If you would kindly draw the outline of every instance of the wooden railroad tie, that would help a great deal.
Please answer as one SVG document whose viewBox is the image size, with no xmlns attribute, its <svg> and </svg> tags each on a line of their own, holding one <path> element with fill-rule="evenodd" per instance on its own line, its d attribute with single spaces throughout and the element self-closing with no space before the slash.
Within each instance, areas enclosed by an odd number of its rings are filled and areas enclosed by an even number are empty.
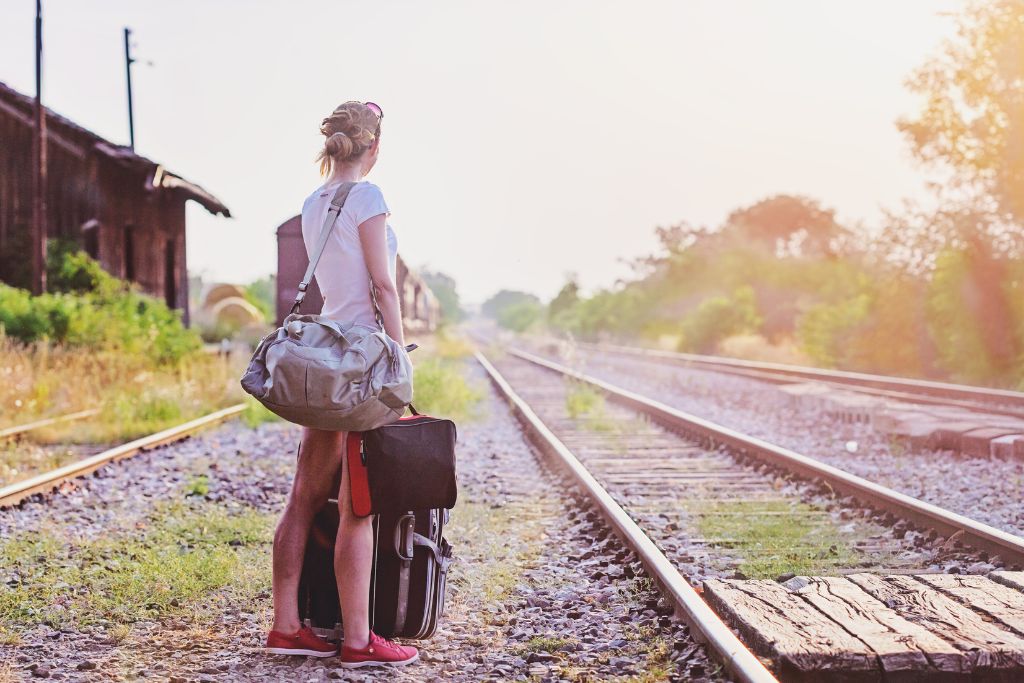
<svg viewBox="0 0 1024 683">
<path fill-rule="evenodd" d="M 1024 572 L 997 571 L 985 576 L 937 574 L 878 576 L 867 573 L 837 577 L 797 577 L 783 584 L 768 580 L 707 580 L 704 585 L 705 599 L 758 655 L 768 660 L 782 681 L 1024 681 Z"/>
</svg>

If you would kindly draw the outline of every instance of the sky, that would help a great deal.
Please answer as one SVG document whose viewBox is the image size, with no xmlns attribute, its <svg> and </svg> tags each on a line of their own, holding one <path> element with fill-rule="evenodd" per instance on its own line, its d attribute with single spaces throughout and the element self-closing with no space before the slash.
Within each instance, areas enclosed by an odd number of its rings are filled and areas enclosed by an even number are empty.
<svg viewBox="0 0 1024 683">
<path fill-rule="evenodd" d="M 402 257 L 412 266 L 454 276 L 463 301 L 477 304 L 502 288 L 527 290 L 547 300 L 574 274 L 588 294 L 630 275 L 629 260 L 658 250 L 654 229 L 680 221 L 717 227 L 731 211 L 777 193 L 805 194 L 836 210 L 841 221 L 871 225 L 904 197 L 923 197 L 923 179 L 894 123 L 921 104 L 904 87 L 905 78 L 951 35 L 960 0 L 773 0 L 698 0 L 607 2 L 599 0 L 336 1 L 178 0 L 44 0 L 44 102 L 59 113 L 119 144 L 128 140 L 123 27 L 133 29 L 136 151 L 203 186 L 230 207 L 233 218 L 213 217 L 193 201 L 187 205 L 188 265 L 206 279 L 246 283 L 276 269 L 276 227 L 300 211 L 302 200 L 322 182 L 314 158 L 322 143 L 319 122 L 344 100 L 373 100 L 385 110 L 380 159 L 368 179 L 382 186 Z M 0 82 L 34 95 L 34 0 L 0 2 Z"/>
</svg>

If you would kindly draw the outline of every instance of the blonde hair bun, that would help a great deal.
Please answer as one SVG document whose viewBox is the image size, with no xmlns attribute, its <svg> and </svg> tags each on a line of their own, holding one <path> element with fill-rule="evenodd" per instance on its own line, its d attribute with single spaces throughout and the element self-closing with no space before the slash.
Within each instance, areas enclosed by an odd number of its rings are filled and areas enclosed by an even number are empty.
<svg viewBox="0 0 1024 683">
<path fill-rule="evenodd" d="M 354 143 L 343 131 L 337 131 L 330 135 L 325 142 L 325 151 L 332 157 L 345 159 L 350 156 L 354 147 Z"/>
<path fill-rule="evenodd" d="M 335 164 L 349 162 L 361 156 L 376 140 L 375 130 L 378 130 L 379 121 L 375 112 L 363 103 L 355 101 L 349 101 L 338 106 L 331 115 L 321 121 L 320 132 L 327 138 L 316 159 L 320 164 L 321 175 L 329 176 Z"/>
</svg>

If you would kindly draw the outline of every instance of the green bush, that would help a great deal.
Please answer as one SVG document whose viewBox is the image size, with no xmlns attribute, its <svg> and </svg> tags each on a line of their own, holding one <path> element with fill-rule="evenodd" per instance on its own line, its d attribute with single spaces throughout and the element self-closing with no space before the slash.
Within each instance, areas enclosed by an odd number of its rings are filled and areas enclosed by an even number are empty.
<svg viewBox="0 0 1024 683">
<path fill-rule="evenodd" d="M 159 363 L 173 362 L 199 349 L 202 344 L 197 334 L 183 325 L 179 312 L 171 309 L 162 301 L 139 292 L 101 270 L 95 262 L 82 252 L 72 254 L 67 252 L 54 267 L 54 286 L 66 291 L 49 292 L 36 297 L 26 291 L 0 284 L 0 324 L 7 336 L 26 343 L 42 340 L 74 347 L 103 348 L 141 355 Z"/>
<path fill-rule="evenodd" d="M 865 320 L 870 309 L 871 297 L 864 292 L 854 297 L 836 302 L 819 303 L 811 307 L 800 317 L 797 327 L 801 348 L 817 365 L 830 368 L 844 366 L 848 360 L 850 339 L 853 330 Z"/>
<path fill-rule="evenodd" d="M 938 255 L 935 271 L 927 292 L 927 311 L 929 330 L 939 352 L 939 361 L 957 381 L 973 383 L 996 383 L 1010 386 L 1019 382 L 1006 374 L 1020 375 L 1020 368 L 1010 368 L 993 353 L 994 338 L 1006 335 L 1007 339 L 999 340 L 1021 347 L 1021 318 L 1019 305 L 1008 313 L 1018 319 L 990 320 L 980 305 L 980 299 L 988 294 L 977 285 L 979 278 L 972 271 L 972 264 L 966 252 L 949 250 Z M 1012 300 L 1019 296 L 1011 272 L 1003 283 L 1004 295 Z"/>
<path fill-rule="evenodd" d="M 497 321 L 499 325 L 516 332 L 523 332 L 533 325 L 543 317 L 544 307 L 537 301 L 527 300 L 507 306 L 498 312 Z"/>
<path fill-rule="evenodd" d="M 695 311 L 684 319 L 680 344 L 680 349 L 698 353 L 713 353 L 720 341 L 733 335 L 757 331 L 762 320 L 757 312 L 754 290 L 749 286 L 743 286 L 736 289 L 732 296 L 714 296 L 702 301 Z"/>
</svg>

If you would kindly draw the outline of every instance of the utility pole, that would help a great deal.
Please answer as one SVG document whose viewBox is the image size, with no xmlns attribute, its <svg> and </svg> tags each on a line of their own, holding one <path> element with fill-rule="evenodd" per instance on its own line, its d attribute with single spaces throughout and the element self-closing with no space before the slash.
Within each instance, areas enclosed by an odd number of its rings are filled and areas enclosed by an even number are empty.
<svg viewBox="0 0 1024 683">
<path fill-rule="evenodd" d="M 46 250 L 47 232 L 46 209 L 46 156 L 45 116 L 41 100 L 42 78 L 42 11 L 41 0 L 36 0 L 35 45 L 36 86 L 35 107 L 35 136 L 33 148 L 35 167 L 33 190 L 32 253 L 31 258 L 32 280 L 32 294 L 41 295 L 46 289 Z"/>
<path fill-rule="evenodd" d="M 130 139 L 130 147 L 134 152 L 135 144 L 133 112 L 132 81 L 132 71 L 131 67 L 135 60 L 132 58 L 130 50 L 130 37 L 131 31 L 128 27 L 124 27 L 124 43 L 127 81 L 128 111 L 128 115 Z"/>
</svg>

